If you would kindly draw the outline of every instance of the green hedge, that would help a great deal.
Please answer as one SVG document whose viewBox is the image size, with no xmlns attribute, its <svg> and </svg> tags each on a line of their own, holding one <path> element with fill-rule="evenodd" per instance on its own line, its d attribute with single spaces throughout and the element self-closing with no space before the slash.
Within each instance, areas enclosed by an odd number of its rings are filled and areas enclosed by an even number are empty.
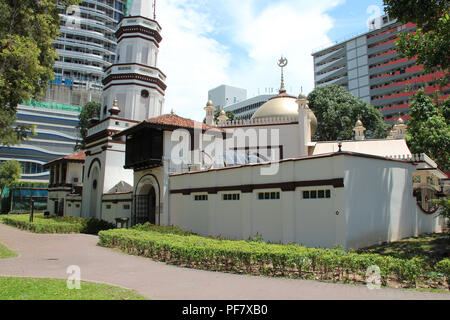
<svg viewBox="0 0 450 320">
<path fill-rule="evenodd" d="M 367 267 L 375 265 L 380 267 L 383 285 L 407 287 L 412 287 L 422 283 L 427 287 L 443 288 L 448 289 L 448 262 L 440 264 L 433 269 L 422 260 L 417 258 L 407 260 L 375 254 L 358 254 L 354 252 L 347 253 L 341 249 L 323 249 L 309 248 L 293 244 L 286 245 L 278 244 L 268 244 L 263 242 L 220 240 L 192 235 L 186 236 L 169 233 L 131 229 L 106 230 L 99 233 L 99 244 L 106 247 L 118 248 L 130 254 L 144 256 L 160 261 L 181 266 L 206 270 L 248 274 L 332 281 L 355 282 L 365 282 Z"/>
<path fill-rule="evenodd" d="M 184 230 L 177 226 L 157 226 L 150 223 L 146 223 L 144 224 L 140 224 L 133 227 L 132 228 L 132 229 L 142 231 L 152 231 L 160 233 L 173 234 L 183 235 L 186 236 L 190 235 L 194 235 L 194 233 L 187 231 Z"/>
<path fill-rule="evenodd" d="M 36 233 L 80 233 L 84 227 L 82 223 L 69 222 L 65 222 L 59 221 L 41 216 L 38 215 L 34 217 L 34 223 L 29 222 L 29 215 L 8 215 L 1 218 L 4 223 L 11 226 L 24 230 L 29 231 Z"/>
<path fill-rule="evenodd" d="M 0 218 L 5 224 L 24 230 L 30 231 L 36 233 L 77 233 L 98 234 L 99 231 L 115 228 L 115 225 L 112 224 L 105 221 L 92 218 L 88 219 L 76 217 L 51 217 L 47 218 L 42 215 L 35 215 L 33 223 L 29 222 L 29 215 L 7 215 Z"/>
</svg>

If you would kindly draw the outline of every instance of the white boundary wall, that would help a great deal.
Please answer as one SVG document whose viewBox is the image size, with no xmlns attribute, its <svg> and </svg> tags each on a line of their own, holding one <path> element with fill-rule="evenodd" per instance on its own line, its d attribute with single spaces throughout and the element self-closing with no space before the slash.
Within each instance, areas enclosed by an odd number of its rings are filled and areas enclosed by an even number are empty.
<svg viewBox="0 0 450 320">
<path fill-rule="evenodd" d="M 255 165 L 196 173 L 170 176 L 170 219 L 171 223 L 205 236 L 213 235 L 233 239 L 245 239 L 260 234 L 265 241 L 289 243 L 294 242 L 312 247 L 325 247 L 332 248 L 338 243 L 347 249 L 362 247 L 386 241 L 392 241 L 426 232 L 441 232 L 441 222 L 433 215 L 426 215 L 419 210 L 412 195 L 412 172 L 416 169 L 412 163 L 344 154 L 321 157 L 282 161 L 277 176 L 260 176 L 261 166 Z M 271 189 L 255 189 L 251 192 L 233 191 L 220 191 L 216 194 L 205 192 L 195 192 L 188 195 L 172 192 L 181 190 L 218 187 L 256 185 L 303 181 L 336 179 L 344 178 L 344 187 L 335 188 L 331 185 L 298 187 L 293 191 L 283 191 L 279 188 Z M 331 199 L 303 199 L 303 190 L 331 190 Z M 268 200 L 258 200 L 258 192 L 280 192 L 280 199 Z M 223 193 L 228 194 L 239 193 L 240 201 L 223 201 Z M 208 195 L 208 201 L 195 201 L 195 195 Z"/>
</svg>

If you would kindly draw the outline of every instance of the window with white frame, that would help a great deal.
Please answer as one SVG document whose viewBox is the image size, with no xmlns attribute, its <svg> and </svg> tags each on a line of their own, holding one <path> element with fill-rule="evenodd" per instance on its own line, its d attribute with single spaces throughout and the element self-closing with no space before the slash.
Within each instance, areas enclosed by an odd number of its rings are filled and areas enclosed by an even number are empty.
<svg viewBox="0 0 450 320">
<path fill-rule="evenodd" d="M 208 201 L 208 195 L 204 194 L 206 195 L 195 195 L 194 198 L 195 201 Z"/>
<path fill-rule="evenodd" d="M 225 201 L 239 201 L 240 199 L 240 194 L 238 193 L 234 193 L 232 194 L 224 194 L 222 195 L 222 199 Z"/>
<path fill-rule="evenodd" d="M 276 200 L 280 199 L 280 192 L 262 192 L 258 193 L 258 200 Z"/>
<path fill-rule="evenodd" d="M 331 198 L 331 190 L 329 189 L 326 189 L 322 190 L 303 190 L 301 193 L 303 199 L 327 199 Z"/>
</svg>

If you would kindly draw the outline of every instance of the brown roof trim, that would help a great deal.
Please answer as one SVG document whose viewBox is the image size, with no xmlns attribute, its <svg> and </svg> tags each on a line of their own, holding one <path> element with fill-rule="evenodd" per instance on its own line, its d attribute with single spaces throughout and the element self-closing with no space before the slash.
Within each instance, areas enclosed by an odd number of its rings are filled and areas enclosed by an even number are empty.
<svg viewBox="0 0 450 320">
<path fill-rule="evenodd" d="M 162 37 L 159 32 L 148 27 L 146 27 L 139 25 L 131 25 L 127 26 L 122 26 L 117 30 L 115 34 L 116 38 L 120 40 L 121 36 L 125 34 L 136 34 L 136 33 L 145 35 L 151 37 L 153 37 L 159 44 L 162 40 Z"/>
<path fill-rule="evenodd" d="M 132 120 L 124 118 L 117 117 L 111 116 L 110 116 L 94 124 L 89 126 L 88 129 L 90 129 L 94 127 L 111 119 L 112 120 L 116 120 L 128 122 L 135 123 L 140 123 L 140 121 Z"/>
<path fill-rule="evenodd" d="M 85 160 L 85 150 L 82 150 L 66 156 L 55 159 L 43 165 L 44 168 L 49 168 L 50 165 L 53 165 L 59 163 L 83 163 Z"/>
<path fill-rule="evenodd" d="M 148 76 L 134 73 L 121 73 L 119 74 L 111 74 L 104 78 L 102 82 L 104 86 L 107 86 L 110 82 L 114 81 L 129 80 L 134 80 L 141 81 L 157 85 L 163 92 L 167 89 L 167 85 L 160 79 L 155 77 Z"/>
<path fill-rule="evenodd" d="M 116 130 L 106 129 L 107 130 L 103 130 L 93 135 L 88 137 L 85 141 L 86 145 L 88 145 L 101 139 L 107 138 L 112 136 L 120 132 L 120 130 Z"/>
<path fill-rule="evenodd" d="M 117 138 L 122 136 L 126 136 L 142 129 L 143 128 L 154 128 L 159 129 L 163 131 L 174 131 L 178 129 L 185 129 L 192 133 L 195 128 L 187 126 L 181 125 L 171 124 L 155 122 L 151 122 L 152 119 L 156 119 L 165 116 L 170 116 L 168 115 L 163 115 L 158 117 L 152 118 L 145 120 L 138 124 L 132 127 L 122 131 L 115 135 L 114 138 Z M 226 132 L 220 128 L 207 126 L 202 128 L 202 132 L 211 131 L 217 132 L 217 134 L 221 134 L 222 136 L 226 136 Z M 191 119 L 187 119 L 178 117 L 185 120 L 189 120 Z M 205 126 L 204 124 L 201 125 Z"/>
<path fill-rule="evenodd" d="M 358 157 L 380 160 L 397 162 L 404 163 L 415 163 L 409 160 L 404 160 L 387 158 L 379 156 L 358 153 L 345 151 L 340 152 L 330 153 L 309 156 L 305 157 L 291 158 L 283 159 L 278 161 L 254 164 L 240 165 L 222 168 L 218 168 L 207 170 L 171 174 L 170 176 L 176 176 L 189 175 L 200 174 L 208 172 L 227 170 L 249 167 L 258 166 L 266 166 L 272 163 L 282 163 L 287 162 L 308 160 L 326 158 L 344 155 Z"/>
<path fill-rule="evenodd" d="M 125 83 L 114 83 L 110 84 L 103 89 L 104 90 L 106 90 L 110 88 L 110 87 L 117 86 L 124 86 L 129 85 L 138 86 L 142 87 L 147 88 L 158 91 L 161 95 L 165 96 L 165 92 L 160 90 L 159 88 L 145 85 L 139 83 L 131 82 L 127 82 Z"/>
<path fill-rule="evenodd" d="M 103 196 L 119 195 L 126 194 L 133 194 L 133 191 L 128 191 L 130 192 L 124 192 L 108 193 L 104 193 Z"/>
<path fill-rule="evenodd" d="M 255 190 L 266 189 L 280 189 L 284 192 L 293 191 L 298 187 L 332 186 L 335 188 L 344 188 L 344 178 L 336 178 L 338 179 L 317 180 L 301 181 L 297 181 L 276 183 L 258 184 L 244 185 L 222 186 L 215 187 L 193 188 L 170 190 L 170 194 L 178 194 L 189 195 L 192 193 L 206 192 L 209 194 L 216 194 L 222 191 L 239 191 L 243 193 L 251 193 Z"/>
</svg>

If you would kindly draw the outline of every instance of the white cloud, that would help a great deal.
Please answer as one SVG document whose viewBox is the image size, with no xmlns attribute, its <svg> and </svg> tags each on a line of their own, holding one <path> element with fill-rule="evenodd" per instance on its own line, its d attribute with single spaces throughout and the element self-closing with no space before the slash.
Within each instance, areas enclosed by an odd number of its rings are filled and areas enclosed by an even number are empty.
<svg viewBox="0 0 450 320">
<path fill-rule="evenodd" d="M 206 105 L 207 99 L 207 91 L 213 87 L 229 81 L 226 69 L 229 63 L 229 54 L 228 49 L 208 35 L 212 30 L 212 25 L 208 23 L 208 17 L 193 8 L 182 9 L 179 5 L 186 1 L 168 1 L 159 3 L 157 18 L 162 27 L 163 41 L 161 45 L 159 59 L 159 67 L 167 76 L 167 84 L 165 110 L 166 114 L 173 108 L 176 114 L 198 120 L 203 119 L 204 113 L 203 109 Z"/>
<path fill-rule="evenodd" d="M 301 85 L 305 94 L 311 91 L 314 85 L 312 50 L 331 41 L 326 34 L 333 26 L 333 21 L 325 11 L 343 2 L 342 0 L 325 0 L 303 1 L 295 0 L 265 1 L 263 6 L 260 0 L 195 1 L 183 0 L 168 0 L 158 3 L 158 19 L 163 28 L 164 41 L 161 46 L 159 68 L 168 75 L 166 98 L 166 113 L 173 107 L 177 114 L 202 121 L 204 114 L 203 107 L 207 101 L 207 91 L 223 83 L 248 89 L 249 96 L 264 92 L 267 87 L 278 88 L 280 75 L 276 62 L 282 54 L 289 59 L 289 64 L 285 71 L 286 88 L 290 94 L 299 94 Z M 226 34 L 226 43 L 218 43 L 217 29 Z"/>
</svg>

